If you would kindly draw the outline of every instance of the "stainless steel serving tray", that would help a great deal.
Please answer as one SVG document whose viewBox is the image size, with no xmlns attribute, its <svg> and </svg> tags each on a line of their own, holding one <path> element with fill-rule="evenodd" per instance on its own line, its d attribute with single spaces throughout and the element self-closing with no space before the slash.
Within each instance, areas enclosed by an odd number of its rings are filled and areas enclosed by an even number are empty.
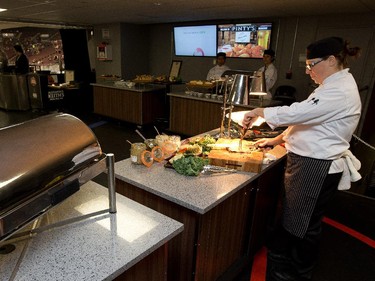
<svg viewBox="0 0 375 281">
<path fill-rule="evenodd" d="M 76 117 L 68 114 L 51 114 L 29 121 L 1 129 L 0 136 L 0 242 L 35 218 L 74 193 L 79 190 L 79 186 L 106 170 L 105 160 L 106 156 L 103 152 L 92 130 Z"/>
</svg>

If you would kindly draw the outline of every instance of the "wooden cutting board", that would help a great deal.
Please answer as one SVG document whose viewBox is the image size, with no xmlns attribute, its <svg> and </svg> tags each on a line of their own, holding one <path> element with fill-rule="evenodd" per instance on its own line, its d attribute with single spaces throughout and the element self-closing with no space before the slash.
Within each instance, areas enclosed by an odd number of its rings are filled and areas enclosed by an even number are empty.
<svg viewBox="0 0 375 281">
<path fill-rule="evenodd" d="M 237 152 L 233 152 L 226 150 L 219 150 L 215 149 L 210 151 L 208 155 L 209 160 L 211 165 L 214 165 L 234 169 L 241 171 L 251 172 L 258 173 L 261 171 L 263 160 L 263 156 L 264 158 L 263 152 L 251 152 L 245 153 Z"/>
</svg>

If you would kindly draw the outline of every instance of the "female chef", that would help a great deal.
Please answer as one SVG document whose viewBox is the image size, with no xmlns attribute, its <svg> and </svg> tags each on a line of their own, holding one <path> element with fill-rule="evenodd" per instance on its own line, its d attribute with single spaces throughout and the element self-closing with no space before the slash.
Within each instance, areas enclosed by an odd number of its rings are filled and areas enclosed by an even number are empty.
<svg viewBox="0 0 375 281">
<path fill-rule="evenodd" d="M 263 117 L 271 128 L 283 126 L 289 126 L 282 134 L 272 139 L 263 139 L 258 142 L 260 146 L 275 145 L 285 142 L 285 146 L 288 152 L 284 183 L 284 191 L 281 220 L 281 224 L 274 232 L 268 246 L 267 267 L 266 281 L 291 280 L 312 280 L 312 271 L 317 259 L 317 250 L 321 233 L 321 224 L 323 215 L 330 200 L 338 188 L 343 173 L 347 166 L 343 156 L 348 153 L 349 143 L 359 121 L 361 112 L 361 103 L 357 85 L 347 66 L 347 57 L 359 55 L 359 48 L 350 48 L 348 43 L 341 38 L 331 37 L 314 42 L 307 47 L 306 72 L 319 86 L 314 91 L 306 100 L 287 106 L 267 108 L 257 108 L 244 115 L 243 124 L 244 128 L 250 128 L 259 116 Z M 350 182 L 340 189 L 350 188 Z"/>
</svg>

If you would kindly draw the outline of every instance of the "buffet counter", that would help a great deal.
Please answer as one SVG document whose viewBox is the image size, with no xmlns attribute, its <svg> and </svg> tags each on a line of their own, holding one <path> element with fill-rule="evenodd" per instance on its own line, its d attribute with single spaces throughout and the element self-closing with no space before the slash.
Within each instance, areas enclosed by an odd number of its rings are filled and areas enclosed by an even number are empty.
<svg viewBox="0 0 375 281">
<path fill-rule="evenodd" d="M 0 280 L 65 280 L 130 280 L 135 281 L 150 280 L 150 276 L 154 276 L 152 280 L 165 280 L 166 270 L 166 255 L 167 243 L 174 237 L 183 231 L 183 225 L 176 221 L 117 194 L 117 213 L 113 214 L 107 212 L 80 221 L 50 229 L 30 236 L 26 235 L 15 237 L 1 244 L 0 248 L 5 250 L 4 244 L 11 243 L 17 247 L 12 253 L 0 255 Z M 41 229 L 46 226 L 76 217 L 103 210 L 108 209 L 108 189 L 93 182 L 88 182 L 75 194 L 50 211 L 40 219 L 34 222 L 33 227 L 37 226 Z"/>
<path fill-rule="evenodd" d="M 26 110 L 30 109 L 30 105 L 28 92 L 27 81 L 27 75 L 5 74 L 0 74 L 0 108 L 8 110 Z"/>
<path fill-rule="evenodd" d="M 146 84 L 148 83 L 141 84 L 137 83 L 134 87 L 124 87 L 116 86 L 113 82 L 109 83 L 103 83 L 90 84 L 93 86 L 94 112 L 101 115 L 106 116 L 127 122 L 134 123 L 138 125 L 142 125 L 154 122 L 157 118 L 165 118 L 166 106 L 166 89 L 164 85 Z"/>
<path fill-rule="evenodd" d="M 203 96 L 201 97 L 189 95 L 185 93 L 168 93 L 170 106 L 170 115 L 169 129 L 170 131 L 188 136 L 192 136 L 217 128 L 221 123 L 223 101 L 211 98 L 216 95 L 210 95 L 211 99 Z M 250 110 L 259 107 L 263 107 L 278 106 L 282 104 L 282 102 L 274 100 L 270 100 L 250 99 L 250 105 L 235 105 L 232 111 L 237 111 Z"/>
<path fill-rule="evenodd" d="M 236 280 L 236 274 L 245 269 L 249 269 L 252 256 L 263 244 L 269 224 L 273 222 L 277 199 L 282 183 L 284 163 L 284 157 L 272 163 L 264 166 L 259 174 L 243 172 L 228 174 L 199 175 L 198 177 L 188 177 L 179 174 L 171 168 L 164 167 L 163 163 L 155 163 L 149 168 L 142 165 L 133 165 L 130 159 L 126 159 L 115 164 L 116 188 L 119 193 L 153 209 L 184 224 L 184 232 L 168 244 L 168 280 L 190 281 L 217 280 Z"/>
</svg>

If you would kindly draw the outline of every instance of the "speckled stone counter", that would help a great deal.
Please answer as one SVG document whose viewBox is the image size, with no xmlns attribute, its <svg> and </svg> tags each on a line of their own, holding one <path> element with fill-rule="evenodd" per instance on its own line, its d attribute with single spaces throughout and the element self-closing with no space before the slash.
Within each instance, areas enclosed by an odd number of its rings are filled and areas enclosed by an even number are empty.
<svg viewBox="0 0 375 281">
<path fill-rule="evenodd" d="M 242 109 L 240 110 L 244 110 L 249 109 L 247 110 L 253 109 L 257 107 L 269 107 L 278 106 L 282 104 L 282 102 L 281 101 L 266 99 L 260 100 L 262 99 L 257 99 L 253 98 L 255 99 L 250 99 L 249 104 L 250 105 L 235 105 L 235 107 L 238 107 Z M 205 97 L 204 95 L 200 97 L 195 95 L 189 94 L 184 93 L 186 92 L 175 92 L 173 93 L 168 93 L 168 96 L 183 98 L 193 100 L 199 100 L 208 102 L 213 103 L 217 103 L 221 105 L 223 101 L 216 98 L 212 98 L 212 94 L 209 94 L 209 97 Z"/>
<path fill-rule="evenodd" d="M 154 194 L 200 214 L 204 214 L 247 184 L 252 178 L 258 175 L 253 173 L 240 172 L 229 174 L 201 175 L 197 177 L 189 177 L 178 174 L 174 169 L 165 168 L 163 163 L 155 163 L 149 168 L 142 165 L 136 165 L 132 164 L 130 158 L 115 163 L 116 178 L 136 186 L 146 191 Z"/>
<path fill-rule="evenodd" d="M 54 280 L 74 281 L 81 280 L 112 280 L 124 272 L 132 269 L 140 261 L 150 256 L 183 230 L 182 224 L 118 194 L 116 198 L 117 204 L 117 214 L 106 213 L 77 222 L 39 233 L 30 239 L 13 238 L 7 241 L 16 245 L 16 250 L 9 254 L 0 255 L 0 280 L 9 280 L 20 256 L 25 254 L 13 280 L 34 280 L 41 281 Z M 98 211 L 108 209 L 108 190 L 92 181 L 81 187 L 80 191 L 73 195 L 39 219 L 41 226 Z M 165 256 L 165 249 L 162 249 L 162 256 Z M 164 280 L 165 276 L 163 271 L 163 275 L 159 280 Z M 144 272 L 151 271 L 149 267 L 144 270 Z"/>
<path fill-rule="evenodd" d="M 166 89 L 165 85 L 159 85 L 147 83 L 142 84 L 136 83 L 134 87 L 118 86 L 113 83 L 115 82 L 103 82 L 101 83 L 93 83 L 90 85 L 94 86 L 98 86 L 107 88 L 124 90 L 136 92 L 149 92 L 153 91 L 164 90 Z"/>
<path fill-rule="evenodd" d="M 168 244 L 168 281 L 191 281 L 238 280 L 234 274 L 238 274 L 242 269 L 249 268 L 251 257 L 262 244 L 266 235 L 269 221 L 272 221 L 280 188 L 282 184 L 283 166 L 283 159 L 278 160 L 264 167 L 260 174 L 241 172 L 230 174 L 223 174 L 201 175 L 197 177 L 182 176 L 172 169 L 164 167 L 163 163 L 155 163 L 149 168 L 132 164 L 129 158 L 115 163 L 116 191 L 184 224 L 184 231 Z"/>
</svg>

